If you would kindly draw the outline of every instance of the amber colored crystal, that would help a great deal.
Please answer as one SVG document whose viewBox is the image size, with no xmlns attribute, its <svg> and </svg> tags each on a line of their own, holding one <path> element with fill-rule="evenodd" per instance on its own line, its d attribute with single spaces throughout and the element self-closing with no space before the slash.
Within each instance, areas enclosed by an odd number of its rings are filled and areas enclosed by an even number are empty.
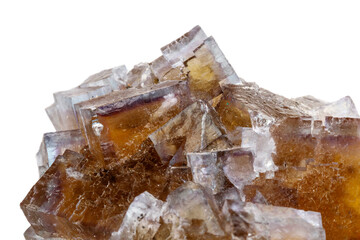
<svg viewBox="0 0 360 240">
<path fill-rule="evenodd" d="M 119 92 L 115 92 L 110 95 L 84 102 L 76 105 L 79 121 L 81 124 L 81 129 L 86 136 L 91 152 L 99 159 L 105 159 L 105 164 L 109 164 L 108 159 L 113 159 L 114 157 L 123 162 L 132 156 L 138 149 L 140 145 L 150 134 L 163 125 L 173 117 L 183 110 L 190 102 L 190 97 L 187 82 L 169 81 L 150 87 L 138 90 L 131 89 Z"/>
<path fill-rule="evenodd" d="M 198 99 L 209 100 L 221 94 L 220 82 L 229 79 L 236 82 L 242 82 L 226 59 L 213 37 L 206 37 L 205 33 L 197 26 L 187 33 L 175 41 L 163 47 L 162 50 L 165 57 L 156 59 L 153 63 L 153 70 L 155 67 L 155 73 L 160 81 L 173 80 L 185 80 L 189 82 L 190 89 L 193 97 Z"/>
<path fill-rule="evenodd" d="M 360 235 L 360 231 L 358 227 L 360 223 L 359 199 L 360 185 L 360 169 L 359 165 L 360 159 L 360 138 L 359 134 L 360 120 L 352 118 L 334 118 L 328 117 L 324 126 L 310 120 L 298 118 L 286 119 L 272 129 L 277 149 L 274 160 L 280 168 L 275 174 L 275 179 L 257 178 L 251 186 L 246 186 L 244 190 L 247 200 L 251 201 L 257 190 L 263 195 L 269 204 L 296 208 L 320 212 L 323 219 L 323 224 L 329 239 L 357 239 Z"/>
<path fill-rule="evenodd" d="M 151 142 L 147 140 L 142 145 L 141 149 L 130 160 L 123 164 L 119 164 L 110 168 L 105 168 L 84 149 L 86 157 L 78 153 L 69 150 L 59 157 L 43 176 L 35 185 L 21 204 L 22 208 L 35 231 L 40 232 L 46 231 L 53 234 L 45 237 L 62 237 L 71 240 L 75 235 L 82 239 L 108 239 L 112 232 L 117 231 L 128 206 L 136 196 L 143 192 L 147 191 L 156 197 L 167 198 L 163 191 L 171 191 L 176 185 L 170 184 L 171 176 L 167 166 L 161 162 Z M 184 181 L 189 180 L 184 176 Z M 171 185 L 170 189 L 165 187 Z"/>
<path fill-rule="evenodd" d="M 296 208 L 298 205 L 298 194 L 296 188 L 290 188 L 283 185 L 281 181 L 272 179 L 266 179 L 263 177 L 259 177 L 250 185 L 245 186 L 243 190 L 246 197 L 246 201 L 252 202 L 256 202 L 256 196 L 259 192 L 263 196 L 267 203 L 275 206 L 279 206 Z"/>
<path fill-rule="evenodd" d="M 179 153 L 180 154 L 185 155 L 184 153 L 189 152 L 200 151 L 204 149 L 215 140 L 224 134 L 224 130 L 215 111 L 206 101 L 198 100 L 189 106 L 163 126 L 148 136 L 153 142 L 158 153 L 163 160 L 164 161 L 169 161 L 176 155 L 179 150 L 183 152 Z"/>
<path fill-rule="evenodd" d="M 225 123 L 224 124 L 231 130 L 238 126 L 247 127 L 254 125 L 253 127 L 263 127 L 285 117 L 294 117 L 307 116 L 307 113 L 299 105 L 296 101 L 280 96 L 260 87 L 253 83 L 245 83 L 240 85 L 228 84 L 223 84 L 222 88 L 225 96 L 224 101 L 219 111 Z"/>
<path fill-rule="evenodd" d="M 165 193 L 161 198 L 161 199 L 165 199 L 165 198 L 168 194 L 176 189 L 185 183 L 185 182 L 192 181 L 193 177 L 191 173 L 191 169 L 188 167 L 171 167 L 170 170 L 169 175 L 170 173 L 170 180 L 167 185 L 166 188 L 167 191 L 163 192 Z"/>
<path fill-rule="evenodd" d="M 76 88 L 54 94 L 55 103 L 46 110 L 57 132 L 45 134 L 38 155 L 40 178 L 21 203 L 22 210 L 31 225 L 24 234 L 26 240 L 141 240 L 241 240 L 319 240 L 360 239 L 360 117 L 351 98 L 347 96 L 330 103 L 308 96 L 291 99 L 276 94 L 239 78 L 212 37 L 208 37 L 198 25 L 179 38 L 161 48 L 162 55 L 151 62 L 143 62 L 136 65 L 128 72 L 125 66 L 108 69 L 91 76 Z"/>
<path fill-rule="evenodd" d="M 245 107 L 246 106 L 244 106 L 240 104 L 236 104 L 230 97 L 226 96 L 222 99 L 221 99 L 216 108 L 222 122 L 226 128 L 228 132 L 232 132 L 236 130 L 238 126 L 239 127 L 251 127 L 251 121 L 249 113 Z"/>
<path fill-rule="evenodd" d="M 195 56 L 186 62 L 187 69 L 189 70 L 189 78 L 190 88 L 195 97 L 202 99 L 209 100 L 214 97 L 220 94 L 221 92 L 219 81 L 226 78 L 223 67 L 215 58 L 216 57 L 212 51 L 212 46 L 217 46 L 213 38 L 208 38 L 210 39 L 205 40 L 204 44 L 201 46 L 194 52 Z"/>
</svg>

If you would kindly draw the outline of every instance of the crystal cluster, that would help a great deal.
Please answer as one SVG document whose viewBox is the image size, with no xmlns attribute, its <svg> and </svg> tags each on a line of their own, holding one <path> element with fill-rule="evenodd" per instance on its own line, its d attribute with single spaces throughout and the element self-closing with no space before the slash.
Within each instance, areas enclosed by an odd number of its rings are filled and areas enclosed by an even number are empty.
<svg viewBox="0 0 360 240">
<path fill-rule="evenodd" d="M 45 133 L 37 156 L 40 178 L 21 203 L 22 210 L 31 225 L 24 234 L 27 240 L 44 239 L 112 240 L 143 239 L 163 240 L 167 239 L 222 240 L 238 239 L 259 240 L 314 239 L 360 239 L 360 118 L 350 97 L 345 97 L 335 102 L 327 103 L 310 96 L 289 99 L 261 88 L 238 77 L 212 37 L 208 36 L 197 26 L 190 31 L 161 49 L 162 55 L 150 63 L 140 63 L 129 71 L 123 66 L 105 70 L 90 77 L 78 87 L 54 94 L 55 103 L 46 110 L 57 132 Z"/>
</svg>

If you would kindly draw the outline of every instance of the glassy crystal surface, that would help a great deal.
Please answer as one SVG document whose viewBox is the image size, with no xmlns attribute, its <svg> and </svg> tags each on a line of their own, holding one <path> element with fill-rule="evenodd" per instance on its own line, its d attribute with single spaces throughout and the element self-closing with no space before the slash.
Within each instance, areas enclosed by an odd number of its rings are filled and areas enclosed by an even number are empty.
<svg viewBox="0 0 360 240">
<path fill-rule="evenodd" d="M 56 237 L 71 239 L 76 236 L 80 239 L 108 239 L 113 232 L 117 232 L 120 228 L 121 223 L 127 209 L 135 197 L 146 191 L 158 198 L 166 198 L 167 184 L 171 178 L 167 171 L 167 166 L 162 163 L 150 141 L 146 141 L 142 145 L 140 151 L 124 164 L 114 165 L 110 168 L 103 168 L 102 164 L 86 150 L 81 154 L 68 150 L 56 160 L 35 185 L 21 204 L 22 209 L 36 232 L 42 235 L 42 230 L 52 233 Z"/>
<path fill-rule="evenodd" d="M 203 151 L 205 152 L 221 150 L 227 149 L 232 147 L 233 145 L 231 141 L 230 141 L 226 135 L 224 135 L 211 142 Z"/>
<path fill-rule="evenodd" d="M 274 172 L 279 168 L 274 163 L 273 159 L 273 155 L 276 151 L 275 143 L 271 134 L 268 128 L 263 128 L 263 131 L 260 132 L 248 127 L 243 128 L 238 128 L 238 132 L 235 133 L 237 138 L 241 138 L 241 147 L 246 148 L 252 149 L 254 153 L 254 162 L 253 166 L 255 171 L 257 174 L 265 172 Z"/>
<path fill-rule="evenodd" d="M 149 136 L 155 147 L 160 157 L 165 161 L 169 161 L 173 157 L 183 143 L 183 153 L 200 151 L 204 149 L 212 142 L 223 135 L 224 131 L 222 126 L 214 109 L 206 102 L 199 100 L 194 103 L 185 109 L 179 114 Z"/>
<path fill-rule="evenodd" d="M 30 227 L 25 231 L 24 236 L 26 240 L 65 240 L 64 238 L 50 237 L 44 238 L 36 234 L 36 233 L 32 227 Z M 49 234 L 50 233 L 46 234 L 49 235 Z"/>
<path fill-rule="evenodd" d="M 192 175 L 191 168 L 190 167 L 182 166 L 171 166 L 169 171 L 170 177 L 170 182 L 168 183 L 167 190 L 166 194 L 167 194 L 173 191 L 179 187 L 183 184 L 189 181 L 192 181 L 193 177 Z"/>
<path fill-rule="evenodd" d="M 83 82 L 80 86 L 82 88 L 98 86 L 110 86 L 113 90 L 117 90 L 126 88 L 127 73 L 127 69 L 126 66 L 122 65 L 121 66 L 110 69 L 104 70 L 98 73 L 91 76 Z"/>
<path fill-rule="evenodd" d="M 150 86 L 155 84 L 157 80 L 156 76 L 153 73 L 149 64 L 147 63 L 140 63 L 136 65 L 135 65 L 133 69 L 128 73 L 126 78 L 126 82 L 129 86 L 137 88 L 141 88 L 146 86 Z"/>
<path fill-rule="evenodd" d="M 349 117 L 356 118 L 360 117 L 355 106 L 355 105 L 352 100 L 349 96 L 345 96 L 347 97 L 342 98 L 339 100 L 331 103 L 325 104 L 315 109 L 312 114 L 314 117 L 316 119 L 324 121 L 327 116 L 338 117 Z"/>
<path fill-rule="evenodd" d="M 150 63 L 138 63 L 128 73 L 125 66 L 105 70 L 91 76 L 76 88 L 54 94 L 55 103 L 46 110 L 58 132 L 45 134 L 37 157 L 40 177 L 20 205 L 31 226 L 24 234 L 25 239 L 92 240 L 140 239 L 167 240 L 171 239 L 204 240 L 326 239 L 360 239 L 360 117 L 351 98 L 347 96 L 335 102 L 326 102 L 311 96 L 288 99 L 239 78 L 212 37 L 207 37 L 201 27 L 197 26 L 161 49 L 162 55 Z"/>
<path fill-rule="evenodd" d="M 181 64 L 185 61 L 194 56 L 194 50 L 200 46 L 207 37 L 203 30 L 202 30 L 200 26 L 196 26 L 185 34 L 179 38 L 167 45 L 161 48 L 164 57 L 172 66 L 176 67 Z"/>
<path fill-rule="evenodd" d="M 221 93 L 220 82 L 223 81 L 234 83 L 242 83 L 244 81 L 238 77 L 215 41 L 213 37 L 207 37 L 198 25 L 197 26 L 175 41 L 162 48 L 163 56 L 153 61 L 152 66 L 153 71 L 160 81 L 171 80 L 188 80 L 192 95 L 198 99 L 209 100 L 217 96 Z"/>
<path fill-rule="evenodd" d="M 135 153 L 140 145 L 148 136 L 151 133 L 163 125 L 187 106 L 190 102 L 189 90 L 186 82 L 172 81 L 168 81 L 150 87 L 138 89 L 131 89 L 112 93 L 103 97 L 87 101 L 76 105 L 76 109 L 78 114 L 82 132 L 86 135 L 86 141 L 94 155 L 99 159 L 104 159 L 107 165 L 107 159 L 116 156 L 118 160 L 123 162 Z"/>
<path fill-rule="evenodd" d="M 272 133 L 276 146 L 276 154 L 274 154 L 274 162 L 280 168 L 274 175 L 274 179 L 265 179 L 262 175 L 249 186 L 245 187 L 246 200 L 251 200 L 257 190 L 265 197 L 269 204 L 281 206 L 293 207 L 306 210 L 316 211 L 322 214 L 324 227 L 330 239 L 341 239 L 344 235 L 349 239 L 356 239 L 360 234 L 357 226 L 360 220 L 358 208 L 359 174 L 359 128 L 360 118 L 341 118 L 327 117 L 324 126 L 321 121 L 316 121 L 300 118 L 288 118 L 272 127 Z"/>
<path fill-rule="evenodd" d="M 228 112 L 231 116 L 231 119 L 227 121 L 231 127 L 247 127 L 252 126 L 255 130 L 260 131 L 264 128 L 266 128 L 277 120 L 285 117 L 302 116 L 307 116 L 308 114 L 297 106 L 300 105 L 295 101 L 273 93 L 260 87 L 254 83 L 245 83 L 240 85 L 228 84 L 224 84 L 222 85 L 224 93 L 224 104 L 221 106 L 226 109 L 219 109 L 219 111 L 223 111 L 225 116 L 220 117 L 226 119 Z"/>
<path fill-rule="evenodd" d="M 238 85 L 223 83 L 222 87 L 224 94 L 223 98 L 216 108 L 221 120 L 225 127 L 230 140 L 233 140 L 233 144 L 239 145 L 245 148 L 249 147 L 253 149 L 255 154 L 254 167 L 256 172 L 273 172 L 277 170 L 277 166 L 273 163 L 272 155 L 275 151 L 275 145 L 269 130 L 271 126 L 279 120 L 285 117 L 300 116 L 307 116 L 307 114 L 299 105 L 296 101 L 283 97 L 261 88 L 253 83 L 245 83 Z"/>
<path fill-rule="evenodd" d="M 41 144 L 38 152 L 36 156 L 38 165 L 39 172 L 40 178 L 48 168 L 52 165 L 55 160 L 57 156 L 63 154 L 66 149 L 76 151 L 80 151 L 85 145 L 85 140 L 82 135 L 80 130 L 71 130 L 67 131 L 61 131 L 49 133 L 45 133 Z"/>
<path fill-rule="evenodd" d="M 76 114 L 74 107 L 75 104 L 81 102 L 94 98 L 105 95 L 115 90 L 124 89 L 126 86 L 126 75 L 127 71 L 126 67 L 124 65 L 114 68 L 105 70 L 91 76 L 82 83 L 78 87 L 65 91 L 54 93 L 54 103 L 46 109 L 46 111 L 56 130 L 61 131 L 77 129 L 79 128 Z"/>
<path fill-rule="evenodd" d="M 227 200 L 223 208 L 223 212 L 229 224 L 230 230 L 235 238 L 236 239 L 273 239 L 286 240 L 290 239 L 313 240 L 326 240 L 325 232 L 322 226 L 321 215 L 316 212 L 306 211 L 289 208 L 271 206 L 260 204 L 247 203 L 231 200 Z"/>
<path fill-rule="evenodd" d="M 188 165 L 192 168 L 193 181 L 207 187 L 211 189 L 214 194 L 223 191 L 225 187 L 226 178 L 224 173 L 223 168 L 224 163 L 217 157 L 217 152 L 209 152 L 205 153 L 187 153 Z"/>
<path fill-rule="evenodd" d="M 146 191 L 135 198 L 129 207 L 123 220 L 119 231 L 112 233 L 111 240 L 117 240 L 124 239 L 122 240 L 133 239 L 152 239 L 160 226 L 160 222 L 161 210 L 163 205 L 162 201 L 155 198 L 155 197 Z"/>
<path fill-rule="evenodd" d="M 227 78 L 237 78 L 237 76 L 233 69 L 219 48 L 217 44 L 213 38 L 209 36 L 204 42 L 194 53 L 195 57 L 191 58 L 186 62 L 186 66 L 189 71 L 189 78 L 190 88 L 192 92 L 195 97 L 200 99 L 209 100 L 217 96 L 221 93 L 219 82 Z"/>
<path fill-rule="evenodd" d="M 300 107 L 304 109 L 304 111 L 312 111 L 312 110 L 320 107 L 326 104 L 326 102 L 322 100 L 316 98 L 310 95 L 306 95 L 308 96 L 304 96 L 292 99 L 295 101 L 299 104 Z"/>
<path fill-rule="evenodd" d="M 155 239 L 212 239 L 217 237 L 221 237 L 226 235 L 223 228 L 223 223 L 220 216 L 220 212 L 212 195 L 212 194 L 200 185 L 189 181 L 171 193 L 167 198 L 162 211 L 162 227 L 161 225 Z"/>
<path fill-rule="evenodd" d="M 156 59 L 152 62 L 151 62 L 150 66 L 153 73 L 156 77 L 156 78 L 160 80 L 163 79 L 164 75 L 172 69 L 172 67 L 169 61 L 162 55 Z M 168 80 L 174 80 L 172 79 L 165 79 Z"/>
<path fill-rule="evenodd" d="M 56 130 L 61 131 L 77 129 L 79 128 L 75 111 L 74 106 L 77 103 L 108 94 L 113 91 L 110 85 L 106 85 L 104 86 L 98 86 L 82 88 L 78 87 L 70 90 L 54 93 L 54 97 L 55 101 L 51 106 L 46 109 L 46 111 Z"/>
<path fill-rule="evenodd" d="M 252 152 L 247 149 L 237 148 L 221 150 L 211 152 L 193 153 L 188 153 L 187 156 L 188 164 L 191 168 L 193 177 L 193 181 L 211 189 L 214 195 L 234 185 L 241 190 L 246 183 L 251 182 L 255 177 L 255 173 L 253 169 L 253 157 Z"/>
</svg>

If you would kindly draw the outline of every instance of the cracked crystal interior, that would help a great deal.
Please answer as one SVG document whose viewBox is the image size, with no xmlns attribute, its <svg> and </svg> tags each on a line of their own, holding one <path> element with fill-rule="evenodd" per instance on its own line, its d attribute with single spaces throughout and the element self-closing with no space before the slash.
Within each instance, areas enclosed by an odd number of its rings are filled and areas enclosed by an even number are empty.
<svg viewBox="0 0 360 240">
<path fill-rule="evenodd" d="M 40 177 L 20 205 L 31 226 L 23 233 L 26 240 L 44 239 L 111 240 L 145 239 L 164 240 L 174 239 L 203 240 L 207 239 L 288 240 L 360 239 L 360 117 L 352 100 L 348 96 L 330 103 L 308 96 L 289 99 L 271 92 L 238 77 L 213 38 L 208 36 L 197 26 L 161 49 L 162 55 L 153 61 L 140 63 L 128 71 L 124 65 L 108 69 L 91 76 L 77 87 L 53 94 L 55 101 L 46 111 L 57 132 L 45 133 L 37 157 Z"/>
</svg>

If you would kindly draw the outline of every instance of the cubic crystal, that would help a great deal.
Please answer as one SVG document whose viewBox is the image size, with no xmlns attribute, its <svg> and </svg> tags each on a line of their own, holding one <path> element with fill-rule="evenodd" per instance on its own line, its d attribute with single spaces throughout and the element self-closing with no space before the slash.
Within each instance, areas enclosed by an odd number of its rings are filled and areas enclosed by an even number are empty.
<svg viewBox="0 0 360 240">
<path fill-rule="evenodd" d="M 266 205 L 240 202 L 240 201 L 227 200 L 224 205 L 223 212 L 230 224 L 230 227 L 234 237 L 246 239 L 273 239 L 286 240 L 290 239 L 307 240 L 326 240 L 325 232 L 322 226 L 320 213 L 305 211 L 281 207 L 277 207 Z"/>
<path fill-rule="evenodd" d="M 63 240 L 67 239 L 88 240 L 152 239 L 157 240 L 181 239 L 194 240 L 317 239 L 360 239 L 360 117 L 351 98 L 347 96 L 335 102 L 326 102 L 311 96 L 288 99 L 239 78 L 212 37 L 208 36 L 197 26 L 161 49 L 162 55 L 151 62 L 137 64 L 128 72 L 125 65 L 105 70 L 91 76 L 75 88 L 53 94 L 56 102 L 46 110 L 57 132 L 45 133 L 37 156 L 40 178 L 27 195 L 20 205 L 31 226 L 23 233 L 27 240 Z"/>
<path fill-rule="evenodd" d="M 82 135 L 80 130 L 70 130 L 66 131 L 61 131 L 49 133 L 45 133 L 41 144 L 38 153 L 36 154 L 38 166 L 40 178 L 48 168 L 52 165 L 55 160 L 57 156 L 62 155 L 66 149 L 72 150 L 77 152 L 81 150 L 85 145 L 85 140 Z"/>
<path fill-rule="evenodd" d="M 161 83 L 151 87 L 114 92 L 105 96 L 77 104 L 76 108 L 82 132 L 86 135 L 86 140 L 91 152 L 99 159 L 104 159 L 104 165 L 108 164 L 108 159 L 112 159 L 115 155 L 122 163 L 135 154 L 141 144 L 148 136 L 151 133 L 163 125 L 182 110 L 190 104 L 190 97 L 188 87 L 186 82 L 172 81 Z"/>
<path fill-rule="evenodd" d="M 149 137 L 153 143 L 160 157 L 165 161 L 169 161 L 176 153 L 180 149 L 181 144 L 183 144 L 183 153 L 184 157 L 187 152 L 196 152 L 204 149 L 212 142 L 223 135 L 224 131 L 222 126 L 214 109 L 207 103 L 201 100 L 198 100 L 153 133 L 149 135 Z"/>
</svg>

